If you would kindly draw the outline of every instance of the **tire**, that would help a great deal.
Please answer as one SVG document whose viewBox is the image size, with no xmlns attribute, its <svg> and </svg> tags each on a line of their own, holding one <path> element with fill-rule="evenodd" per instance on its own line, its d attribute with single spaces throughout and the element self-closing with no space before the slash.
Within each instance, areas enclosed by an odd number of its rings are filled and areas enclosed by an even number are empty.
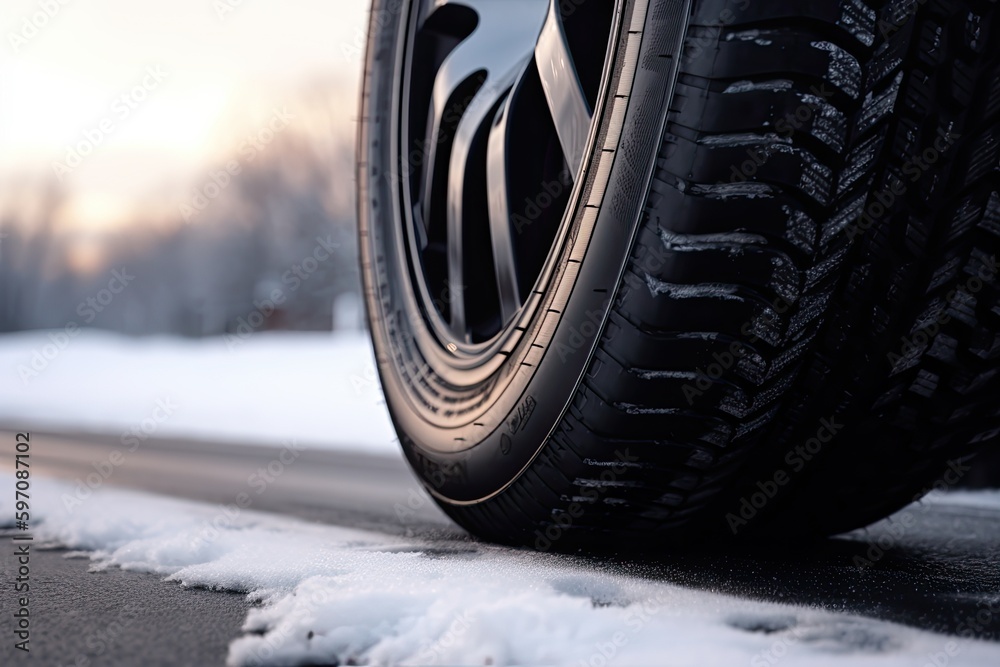
<svg viewBox="0 0 1000 667">
<path fill-rule="evenodd" d="M 466 78 L 447 100 L 463 99 L 458 116 L 477 114 L 477 94 L 491 104 L 476 133 L 430 131 L 416 144 L 426 103 L 418 91 L 431 89 L 427 127 L 438 127 L 429 75 L 464 43 L 485 39 L 490 0 L 454 0 L 439 20 L 415 2 L 373 1 L 361 104 L 357 177 L 362 272 L 373 343 L 388 408 L 407 459 L 437 503 L 462 526 L 483 539 L 544 549 L 620 546 L 663 548 L 708 539 L 823 536 L 867 525 L 932 490 L 959 483 L 969 468 L 968 457 L 1000 437 L 1000 325 L 996 257 L 1000 244 L 1000 18 L 991 0 L 577 0 L 556 11 L 593 119 L 588 136 L 525 110 L 546 100 L 552 117 L 572 120 L 553 89 L 544 42 L 516 78 Z M 514 214 L 528 181 L 550 198 L 524 198 L 540 215 Z M 495 146 L 504 146 L 504 169 L 492 171 Z M 565 167 L 553 181 L 553 150 Z M 495 208 L 499 182 L 507 207 Z M 467 179 L 451 200 L 454 178 Z"/>
</svg>

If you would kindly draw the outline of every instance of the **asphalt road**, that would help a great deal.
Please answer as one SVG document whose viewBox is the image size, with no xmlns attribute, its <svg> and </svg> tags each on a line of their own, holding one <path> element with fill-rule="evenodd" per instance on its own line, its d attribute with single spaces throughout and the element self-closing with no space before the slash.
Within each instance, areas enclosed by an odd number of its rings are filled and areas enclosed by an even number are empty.
<svg viewBox="0 0 1000 667">
<path fill-rule="evenodd" d="M 1000 509 L 934 504 L 910 507 L 906 529 L 884 522 L 861 532 L 795 548 L 732 550 L 726 553 L 690 553 L 604 563 L 659 581 L 757 599 L 805 604 L 897 622 L 943 633 L 972 632 L 983 639 L 1000 642 L 1000 615 L 984 613 L 1000 604 Z M 110 484 L 216 503 L 228 503 L 251 487 L 253 476 L 279 469 L 274 462 L 295 459 L 270 478 L 266 494 L 255 495 L 252 509 L 292 515 L 309 520 L 440 541 L 469 540 L 423 493 L 401 459 L 328 451 L 284 451 L 280 448 L 163 439 L 146 441 L 111 475 Z M 92 664 L 192 664 L 167 652 L 180 641 L 203 657 L 198 664 L 220 663 L 227 641 L 236 637 L 247 606 L 241 596 L 203 591 L 188 591 L 150 575 L 119 572 L 88 573 L 86 560 L 68 560 L 51 551 L 38 561 L 32 571 L 46 577 L 50 591 L 34 610 L 40 627 L 48 623 L 53 633 L 37 636 L 49 658 L 36 664 L 68 664 L 87 651 L 86 640 L 115 621 L 114 612 L 132 602 L 129 613 L 138 615 L 121 641 L 128 645 L 113 654 L 130 658 L 120 663 L 108 653 Z M 92 464 L 122 446 L 115 438 L 87 435 L 32 434 L 32 474 L 78 479 L 93 471 Z M 877 555 L 871 567 L 858 568 L 856 558 Z M 0 646 L 0 662 L 7 664 L 9 641 Z M 7 618 L 0 619 L 0 633 L 7 637 Z M 0 441 L 13 441 L 13 436 L 0 430 Z M 881 541 L 885 552 L 868 550 Z"/>
<path fill-rule="evenodd" d="M 12 577 L 9 557 L 3 560 L 3 613 L 0 622 L 0 664 L 11 666 L 20 664 L 89 667 L 93 666 L 128 667 L 139 665 L 154 667 L 172 667 L 178 665 L 224 665 L 229 642 L 238 636 L 249 606 L 242 594 L 183 588 L 176 584 L 164 583 L 160 576 L 115 570 L 90 572 L 87 558 L 67 558 L 64 550 L 34 551 L 31 555 L 31 620 L 30 653 L 26 654 L 13 648 L 13 628 L 7 600 L 13 600 L 7 579 Z M 0 537 L 6 549 L 7 541 Z"/>
</svg>

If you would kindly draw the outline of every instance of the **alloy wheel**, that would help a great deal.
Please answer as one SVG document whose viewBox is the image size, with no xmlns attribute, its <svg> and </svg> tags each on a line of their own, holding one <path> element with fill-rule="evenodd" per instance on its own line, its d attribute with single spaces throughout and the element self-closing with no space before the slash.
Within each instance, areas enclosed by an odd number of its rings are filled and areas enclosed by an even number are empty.
<svg viewBox="0 0 1000 667">
<path fill-rule="evenodd" d="M 423 0 L 414 3 L 408 20 L 399 122 L 402 224 L 406 241 L 405 261 L 421 313 L 438 346 L 467 367 L 494 356 L 504 332 L 530 313 L 531 298 L 566 220 L 571 193 L 583 168 L 605 65 L 615 3 L 609 0 Z"/>
</svg>

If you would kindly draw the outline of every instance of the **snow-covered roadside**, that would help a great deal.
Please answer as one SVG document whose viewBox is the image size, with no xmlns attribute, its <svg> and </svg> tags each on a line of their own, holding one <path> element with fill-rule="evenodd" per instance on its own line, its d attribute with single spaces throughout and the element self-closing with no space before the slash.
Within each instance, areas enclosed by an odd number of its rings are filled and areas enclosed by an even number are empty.
<svg viewBox="0 0 1000 667">
<path fill-rule="evenodd" d="M 962 507 L 971 507 L 985 509 L 995 509 L 1000 507 L 1000 490 L 960 491 L 932 492 L 920 500 L 922 504 L 938 504 Z"/>
<path fill-rule="evenodd" d="M 230 644 L 230 665 L 327 663 L 374 664 L 564 665 L 594 667 L 609 665 L 822 665 L 863 664 L 884 666 L 1000 664 L 1000 645 L 932 634 L 895 624 L 800 607 L 757 602 L 688 589 L 585 566 L 570 559 L 463 542 L 435 544 L 316 524 L 288 518 L 110 489 L 98 491 L 84 504 L 67 511 L 59 498 L 70 489 L 64 482 L 32 480 L 32 513 L 36 537 L 89 552 L 96 569 L 116 567 L 157 573 L 181 584 L 244 591 L 265 604 L 251 611 L 243 628 L 248 633 Z M 11 500 L 1 497 L 0 517 L 12 516 Z M 10 474 L 2 474 L 0 488 L 14 484 Z"/>
<path fill-rule="evenodd" d="M 396 455 L 397 447 L 377 382 L 370 343 L 365 334 L 278 333 L 260 332 L 249 336 L 192 340 L 168 337 L 136 339 L 94 330 L 79 330 L 72 337 L 63 332 L 27 332 L 0 336 L 0 421 L 16 428 L 87 431 L 133 437 L 173 436 L 254 444 L 276 444 L 291 440 L 310 447 L 330 447 Z"/>
</svg>

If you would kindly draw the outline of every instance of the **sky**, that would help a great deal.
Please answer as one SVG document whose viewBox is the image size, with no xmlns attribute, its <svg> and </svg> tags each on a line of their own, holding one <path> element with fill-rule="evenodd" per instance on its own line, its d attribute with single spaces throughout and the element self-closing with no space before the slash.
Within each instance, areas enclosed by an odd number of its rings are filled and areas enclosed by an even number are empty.
<svg viewBox="0 0 1000 667">
<path fill-rule="evenodd" d="M 73 196 L 75 221 L 85 227 L 107 226 L 124 217 L 137 200 L 147 193 L 182 182 L 245 132 L 266 123 L 272 113 L 311 81 L 331 81 L 344 89 L 343 126 L 350 132 L 362 57 L 367 0 L 170 0 L 4 0 L 0 15 L 0 179 L 17 188 L 18 175 L 53 173 Z"/>
</svg>

